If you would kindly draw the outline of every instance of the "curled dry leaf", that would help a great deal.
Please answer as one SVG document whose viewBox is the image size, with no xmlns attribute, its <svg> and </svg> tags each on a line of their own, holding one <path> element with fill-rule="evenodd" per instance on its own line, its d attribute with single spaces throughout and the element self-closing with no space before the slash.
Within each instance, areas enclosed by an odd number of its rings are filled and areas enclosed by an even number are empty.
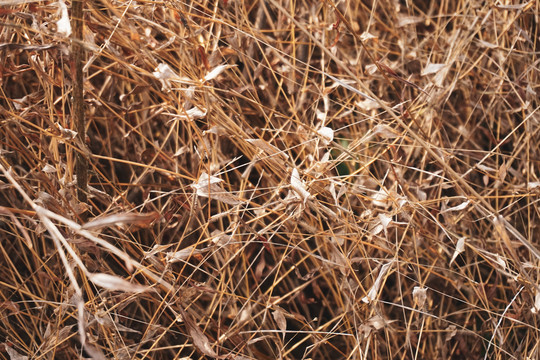
<svg viewBox="0 0 540 360">
<path fill-rule="evenodd" d="M 107 289 L 116 291 L 133 292 L 142 292 L 150 289 L 150 287 L 131 283 L 117 276 L 103 273 L 92 273 L 88 275 L 89 280 L 94 283 L 94 284 Z"/>
<path fill-rule="evenodd" d="M 361 109 L 365 111 L 369 111 L 378 109 L 382 107 L 382 103 L 373 99 L 367 98 L 363 99 L 365 100 L 358 101 L 357 100 L 356 105 Z"/>
<path fill-rule="evenodd" d="M 364 339 L 367 339 L 373 330 L 379 330 L 384 327 L 387 323 L 384 318 L 380 315 L 376 315 L 372 317 L 367 321 L 367 322 L 359 326 L 360 333 L 362 333 Z"/>
<path fill-rule="evenodd" d="M 214 358 L 220 359 L 224 357 L 218 355 L 213 349 L 208 338 L 202 331 L 192 318 L 186 311 L 182 311 L 181 315 L 189 332 L 189 333 L 193 340 L 193 345 L 200 351 L 205 355 Z"/>
<path fill-rule="evenodd" d="M 159 63 L 154 72 L 152 73 L 155 78 L 161 81 L 165 81 L 179 78 L 179 77 L 168 64 L 163 63 Z"/>
<path fill-rule="evenodd" d="M 427 289 L 421 287 L 415 286 L 412 293 L 414 301 L 415 301 L 418 306 L 419 309 L 424 309 L 427 298 Z"/>
<path fill-rule="evenodd" d="M 333 244 L 330 244 L 329 246 L 331 250 L 330 251 L 331 260 L 334 262 L 344 276 L 348 276 L 350 273 L 350 266 L 349 262 L 347 258 L 338 248 L 338 247 Z M 341 241 L 343 241 L 342 238 Z"/>
<path fill-rule="evenodd" d="M 202 81 L 203 83 L 214 79 L 222 73 L 226 69 L 232 67 L 229 65 L 220 65 L 218 66 L 217 66 L 208 73 L 205 76 Z"/>
<path fill-rule="evenodd" d="M 388 205 L 389 195 L 388 190 L 384 189 L 386 188 L 381 188 L 371 197 L 373 205 L 381 207 L 385 207 Z"/>
<path fill-rule="evenodd" d="M 387 235 L 387 231 L 388 227 L 392 221 L 392 217 L 387 214 L 383 213 L 382 213 L 378 215 L 378 217 L 384 230 L 385 235 Z"/>
<path fill-rule="evenodd" d="M 386 322 L 382 316 L 380 315 L 376 315 L 374 316 L 368 320 L 367 324 L 371 327 L 376 330 L 381 330 L 379 329 L 383 328 L 386 323 Z"/>
<path fill-rule="evenodd" d="M 360 35 L 360 39 L 365 42 L 371 39 L 378 39 L 378 37 L 370 33 L 365 31 Z"/>
<path fill-rule="evenodd" d="M 319 109 L 316 109 L 316 118 L 322 122 L 324 124 L 326 120 L 327 116 L 327 112 L 320 111 Z"/>
<path fill-rule="evenodd" d="M 294 190 L 300 197 L 304 202 L 304 204 L 311 195 L 307 190 L 305 185 L 301 179 L 298 171 L 295 167 L 292 171 L 291 180 L 290 179 L 291 185 Z"/>
<path fill-rule="evenodd" d="M 174 117 L 175 120 L 180 120 L 191 121 L 204 118 L 207 114 L 207 110 L 205 109 L 201 109 L 195 106 L 195 107 L 185 111 L 186 112 L 180 114 L 176 114 Z"/>
<path fill-rule="evenodd" d="M 321 136 L 323 144 L 326 145 L 330 144 L 333 141 L 334 137 L 334 130 L 328 127 L 322 127 L 316 132 Z"/>
<path fill-rule="evenodd" d="M 14 349 L 7 344 L 9 343 L 3 343 L 5 350 L 8 354 L 10 358 L 10 360 L 26 360 L 30 359 L 26 356 L 20 354 Z"/>
<path fill-rule="evenodd" d="M 58 34 L 64 37 L 68 37 L 70 36 L 72 31 L 67 7 L 63 0 L 59 0 L 57 4 L 58 4 L 58 12 L 60 16 L 60 19 L 56 22 L 57 28 L 57 34 Z"/>
<path fill-rule="evenodd" d="M 370 303 L 374 300 L 376 299 L 378 293 L 384 278 L 386 274 L 392 265 L 394 261 L 395 260 L 393 260 L 382 266 L 377 278 L 368 293 L 362 300 L 365 303 Z"/>
<path fill-rule="evenodd" d="M 168 64 L 164 63 L 159 63 L 152 75 L 161 82 L 162 86 L 162 90 L 169 90 L 171 86 L 171 81 L 181 82 L 186 83 L 193 83 L 189 79 L 178 76 L 172 68 Z"/>
<path fill-rule="evenodd" d="M 103 353 L 101 349 L 88 343 L 84 343 L 84 349 L 86 353 L 88 353 L 93 360 L 105 360 L 107 359 L 105 355 Z"/>
<path fill-rule="evenodd" d="M 528 190 L 532 190 L 538 188 L 540 188 L 540 182 L 531 182 L 527 183 L 527 188 Z"/>
<path fill-rule="evenodd" d="M 278 307 L 275 311 L 272 312 L 272 315 L 280 331 L 285 332 L 287 328 L 287 322 L 285 317 L 283 313 L 283 310 Z"/>
<path fill-rule="evenodd" d="M 150 258 L 151 257 L 166 250 L 170 247 L 174 245 L 173 244 L 169 244 L 163 245 L 155 244 L 151 250 L 146 252 L 144 252 L 145 256 L 144 259 Z"/>
<path fill-rule="evenodd" d="M 459 211 L 465 209 L 468 205 L 471 202 L 468 200 L 454 207 L 449 208 L 442 211 L 441 210 L 441 214 L 443 213 L 455 211 Z"/>
<path fill-rule="evenodd" d="M 387 125 L 383 124 L 378 124 L 380 125 L 375 126 L 373 130 L 373 134 L 381 136 L 383 138 L 389 139 L 393 139 L 398 137 L 401 136 L 392 129 L 392 128 Z"/>
<path fill-rule="evenodd" d="M 250 303 L 249 303 L 245 305 L 239 313 L 238 316 L 238 323 L 241 324 L 252 319 L 253 307 L 254 306 Z"/>
<path fill-rule="evenodd" d="M 428 63 L 424 69 L 421 73 L 421 76 L 425 76 L 439 72 L 439 71 L 447 65 L 443 64 Z"/>
<path fill-rule="evenodd" d="M 56 126 L 60 132 L 61 136 L 60 143 L 62 143 L 66 140 L 72 140 L 76 138 L 77 134 L 77 132 L 73 130 L 66 128 L 65 128 L 59 123 L 55 123 Z"/>
<path fill-rule="evenodd" d="M 454 253 L 450 262 L 450 265 L 454 262 L 458 255 L 464 251 L 465 246 L 465 242 L 466 238 L 465 237 L 461 237 L 458 241 Z"/>
<path fill-rule="evenodd" d="M 220 186 L 218 184 L 223 181 L 218 178 L 213 176 L 209 176 L 205 171 L 200 176 L 197 182 L 191 185 L 196 191 L 197 196 L 209 198 L 217 200 L 227 204 L 233 205 L 237 205 L 243 203 L 240 199 L 228 192 Z"/>
<path fill-rule="evenodd" d="M 49 164 L 47 164 L 42 168 L 42 172 L 47 173 L 53 173 L 57 171 L 57 169 L 53 166 Z"/>
</svg>

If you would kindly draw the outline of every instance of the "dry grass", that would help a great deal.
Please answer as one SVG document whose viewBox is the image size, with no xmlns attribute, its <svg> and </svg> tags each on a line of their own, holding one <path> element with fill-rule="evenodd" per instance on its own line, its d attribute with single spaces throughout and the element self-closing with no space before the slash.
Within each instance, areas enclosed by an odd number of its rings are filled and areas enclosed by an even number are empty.
<svg viewBox="0 0 540 360">
<path fill-rule="evenodd" d="M 73 65 L 70 38 L 63 31 L 61 3 L 21 0 L 0 7 L 0 188 L 0 357 L 4 359 L 72 359 L 82 357 L 121 359 L 225 358 L 229 359 L 539 359 L 540 190 L 539 40 L 539 3 L 464 1 L 238 1 L 85 1 L 85 67 L 84 96 L 87 125 L 86 142 L 77 140 L 72 114 Z M 75 168 L 77 154 L 88 160 L 88 202 L 78 202 Z"/>
</svg>

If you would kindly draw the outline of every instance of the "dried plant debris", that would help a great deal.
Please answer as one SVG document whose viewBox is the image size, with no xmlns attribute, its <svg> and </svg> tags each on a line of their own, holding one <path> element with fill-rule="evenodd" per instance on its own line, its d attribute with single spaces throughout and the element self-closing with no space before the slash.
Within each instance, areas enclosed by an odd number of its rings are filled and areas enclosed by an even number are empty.
<svg viewBox="0 0 540 360">
<path fill-rule="evenodd" d="M 83 33 L 74 24 L 73 1 L 0 0 L 0 272 L 0 359 L 8 359 L 386 359 L 538 359 L 540 296 L 540 225 L 539 5 L 537 1 L 287 1 L 283 0 L 147 1 L 84 1 Z M 83 49 L 84 132 L 76 126 L 73 104 L 75 84 L 74 47 Z M 88 167 L 74 171 L 77 159 L 87 161 Z M 87 190 L 79 187 L 87 175 Z"/>
</svg>

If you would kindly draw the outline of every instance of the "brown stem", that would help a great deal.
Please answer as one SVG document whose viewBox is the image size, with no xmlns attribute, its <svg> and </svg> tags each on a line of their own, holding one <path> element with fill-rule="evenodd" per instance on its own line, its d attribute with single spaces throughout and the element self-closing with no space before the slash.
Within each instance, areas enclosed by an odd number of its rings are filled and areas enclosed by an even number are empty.
<svg viewBox="0 0 540 360">
<path fill-rule="evenodd" d="M 83 71 L 84 47 L 82 46 L 83 32 L 83 0 L 72 0 L 72 22 L 73 26 L 72 41 L 72 52 L 74 68 L 73 79 L 73 118 L 78 136 L 77 142 L 84 147 L 86 135 L 86 130 L 85 111 L 83 93 L 83 84 L 84 86 Z M 83 151 L 77 151 L 75 170 L 77 177 L 77 197 L 80 202 L 87 202 L 88 162 Z"/>
</svg>

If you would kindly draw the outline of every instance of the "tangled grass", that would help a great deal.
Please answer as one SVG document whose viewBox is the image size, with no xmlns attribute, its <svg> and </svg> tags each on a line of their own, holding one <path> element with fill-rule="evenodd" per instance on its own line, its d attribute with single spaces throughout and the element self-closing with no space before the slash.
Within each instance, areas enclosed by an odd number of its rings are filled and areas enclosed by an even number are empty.
<svg viewBox="0 0 540 360">
<path fill-rule="evenodd" d="M 4 359 L 71 359 L 75 358 L 148 359 L 533 359 L 539 357 L 540 188 L 539 41 L 539 3 L 464 1 L 318 1 L 296 0 L 84 1 L 84 27 L 81 40 L 70 35 L 71 3 L 23 0 L 0 1 L 0 253 L 0 357 Z M 76 131 L 77 83 L 73 47 L 83 48 L 83 94 L 86 135 Z M 88 188 L 76 182 L 77 158 L 87 161 Z"/>
</svg>

